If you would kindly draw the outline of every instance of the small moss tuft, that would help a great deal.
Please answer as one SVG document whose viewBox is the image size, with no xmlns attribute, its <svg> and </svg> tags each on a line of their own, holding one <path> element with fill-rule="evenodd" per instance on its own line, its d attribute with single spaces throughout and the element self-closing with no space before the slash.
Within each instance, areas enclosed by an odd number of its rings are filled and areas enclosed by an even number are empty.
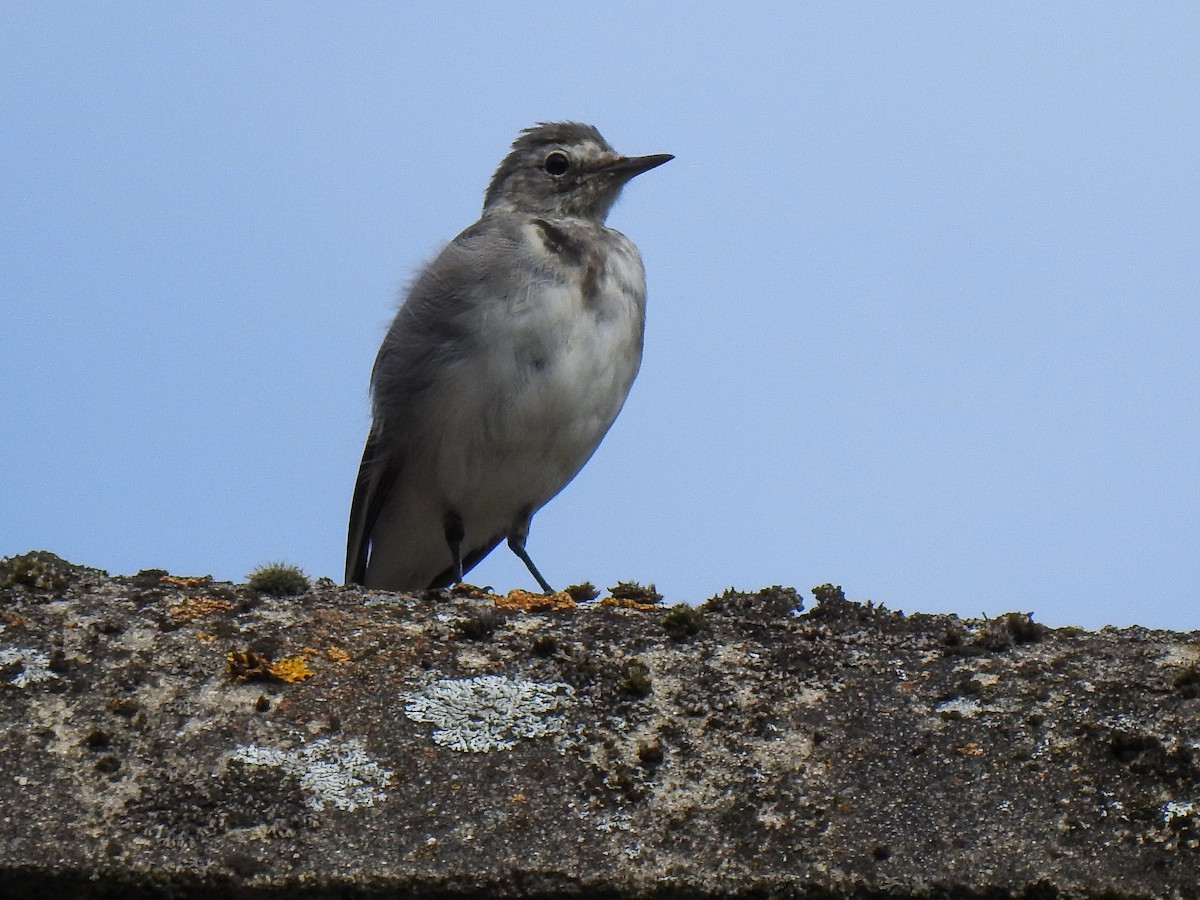
<svg viewBox="0 0 1200 900">
<path fill-rule="evenodd" d="M 81 571 L 82 567 L 76 566 L 50 552 L 38 550 L 0 560 L 0 589 L 18 586 L 30 588 L 41 591 L 57 591 L 67 586 L 77 572 Z"/>
<path fill-rule="evenodd" d="M 226 674 L 233 681 L 269 680 L 270 656 L 254 650 L 248 649 L 240 651 L 231 651 L 226 654 Z"/>
<path fill-rule="evenodd" d="M 652 681 L 649 668 L 639 661 L 635 660 L 627 665 L 617 685 L 619 692 L 625 697 L 637 699 L 642 699 L 650 695 L 652 688 Z"/>
<path fill-rule="evenodd" d="M 276 596 L 293 596 L 305 593 L 310 587 L 310 580 L 300 568 L 280 562 L 276 562 L 261 566 L 250 573 L 248 577 L 248 584 L 251 589 L 261 593 Z"/>
<path fill-rule="evenodd" d="M 818 603 L 842 603 L 846 602 L 846 597 L 842 588 L 840 585 L 836 586 L 829 583 L 826 583 L 812 588 L 812 592 Z"/>
<path fill-rule="evenodd" d="M 239 682 L 254 681 L 279 682 L 289 684 L 307 679 L 314 674 L 303 655 L 293 655 L 277 660 L 273 659 L 270 651 L 264 652 L 248 648 L 242 651 L 231 651 L 226 654 L 226 674 L 231 680 Z"/>
<path fill-rule="evenodd" d="M 455 637 L 462 639 L 478 641 L 490 641 L 496 631 L 505 621 L 505 617 L 492 608 L 473 610 L 457 620 L 454 629 Z"/>
<path fill-rule="evenodd" d="M 617 763 L 603 777 L 601 781 L 602 788 L 628 801 L 638 801 L 645 797 L 647 790 L 638 772 L 630 765 L 623 763 Z"/>
<path fill-rule="evenodd" d="M 1178 673 L 1174 679 L 1174 686 L 1186 698 L 1193 699 L 1200 698 L 1200 665 L 1191 665 Z"/>
<path fill-rule="evenodd" d="M 1027 644 L 1040 642 L 1048 632 L 1048 628 L 1040 623 L 1034 622 L 1032 613 L 1021 613 L 1011 612 L 1004 616 L 1004 623 L 1016 644 Z"/>
<path fill-rule="evenodd" d="M 615 599 L 621 601 L 630 601 L 635 603 L 652 605 L 661 602 L 663 595 L 657 592 L 654 584 L 643 586 L 636 582 L 621 582 L 609 589 L 611 596 Z"/>
<path fill-rule="evenodd" d="M 957 685 L 957 692 L 956 696 L 963 697 L 977 697 L 983 694 L 985 690 L 985 686 L 981 681 L 974 677 L 967 677 L 960 680 Z"/>
<path fill-rule="evenodd" d="M 1152 735 L 1128 731 L 1119 731 L 1112 735 L 1110 746 L 1110 752 L 1116 759 L 1124 763 L 1133 763 L 1144 754 L 1161 749 L 1161 742 Z"/>
<path fill-rule="evenodd" d="M 564 590 L 576 603 L 588 602 L 594 600 L 599 596 L 599 592 L 591 582 L 584 582 L 579 584 L 567 586 Z"/>
<path fill-rule="evenodd" d="M 665 756 L 663 748 L 659 740 L 648 743 L 640 743 L 637 748 L 637 754 L 640 767 L 649 771 L 654 771 L 663 761 Z"/>
<path fill-rule="evenodd" d="M 703 629 L 706 624 L 704 613 L 698 609 L 684 604 L 676 604 L 662 620 L 662 625 L 673 640 L 682 641 L 694 635 Z"/>
<path fill-rule="evenodd" d="M 1035 643 L 1041 641 L 1048 631 L 1047 627 L 1033 621 L 1032 613 L 1021 613 L 1011 612 L 996 618 L 988 620 L 981 633 L 973 643 L 984 652 L 1000 652 L 1008 650 L 1017 645 Z"/>
<path fill-rule="evenodd" d="M 82 745 L 89 750 L 97 751 L 107 749 L 111 744 L 111 738 L 109 734 L 100 729 L 94 729 L 82 740 Z"/>
<path fill-rule="evenodd" d="M 157 568 L 140 569 L 136 574 L 131 577 L 131 582 L 135 585 L 141 587 L 153 587 L 158 585 L 162 579 L 170 574 L 168 570 Z"/>
</svg>

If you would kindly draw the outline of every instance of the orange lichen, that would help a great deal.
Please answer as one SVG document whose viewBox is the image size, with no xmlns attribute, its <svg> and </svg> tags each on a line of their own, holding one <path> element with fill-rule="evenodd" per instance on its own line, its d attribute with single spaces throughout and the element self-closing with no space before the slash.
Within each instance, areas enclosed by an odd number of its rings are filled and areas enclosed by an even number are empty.
<svg viewBox="0 0 1200 900">
<path fill-rule="evenodd" d="M 294 683 L 311 677 L 314 673 L 308 665 L 304 655 L 295 655 L 281 659 L 270 664 L 268 668 L 269 674 L 280 681 L 287 683 Z"/>
<path fill-rule="evenodd" d="M 335 662 L 345 662 L 351 659 L 350 653 L 338 647 L 329 647 L 324 654 L 327 658 Z"/>
<path fill-rule="evenodd" d="M 203 586 L 212 583 L 212 575 L 186 577 L 165 575 L 160 578 L 160 582 L 184 588 L 191 588 Z"/>
<path fill-rule="evenodd" d="M 193 596 L 184 598 L 177 604 L 169 608 L 169 614 L 174 618 L 184 621 L 189 621 L 209 615 L 213 613 L 230 611 L 233 607 L 229 600 L 220 597 L 202 596 Z"/>
<path fill-rule="evenodd" d="M 226 657 L 228 674 L 236 681 L 266 680 L 293 683 L 311 677 L 314 673 L 307 663 L 305 656 L 299 654 L 274 660 L 252 650 L 230 651 Z"/>
<path fill-rule="evenodd" d="M 495 607 L 502 609 L 533 611 L 551 609 L 568 609 L 575 608 L 577 604 L 567 592 L 561 592 L 550 594 L 539 594 L 517 589 L 513 589 L 506 596 L 494 598 Z"/>
</svg>

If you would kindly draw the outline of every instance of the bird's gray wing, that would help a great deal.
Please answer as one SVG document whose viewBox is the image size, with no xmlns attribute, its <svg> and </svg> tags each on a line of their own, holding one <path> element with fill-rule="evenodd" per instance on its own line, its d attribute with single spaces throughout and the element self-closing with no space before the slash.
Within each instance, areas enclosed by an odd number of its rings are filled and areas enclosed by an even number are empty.
<svg viewBox="0 0 1200 900">
<path fill-rule="evenodd" d="M 346 585 L 365 583 L 366 571 L 373 529 L 391 486 L 396 480 L 400 471 L 400 462 L 383 454 L 378 429 L 372 428 L 366 443 L 354 490 L 349 520 L 345 577 Z"/>
<path fill-rule="evenodd" d="M 457 360 L 478 352 L 477 344 L 488 339 L 478 320 L 480 306 L 495 295 L 514 292 L 508 262 L 518 239 L 519 224 L 500 216 L 489 216 L 464 230 L 418 275 L 383 341 L 371 376 L 375 420 L 365 449 L 352 502 L 347 546 L 346 583 L 364 583 L 376 525 L 383 507 L 402 478 L 419 477 L 419 473 L 404 471 L 405 449 L 420 442 L 438 408 L 441 386 Z M 487 555 L 504 536 L 498 536 L 485 547 L 464 548 L 464 571 Z M 481 290 L 479 271 L 491 271 L 496 282 Z M 441 573 L 431 586 L 449 582 L 449 571 Z M 442 528 L 440 520 L 429 527 Z"/>
</svg>

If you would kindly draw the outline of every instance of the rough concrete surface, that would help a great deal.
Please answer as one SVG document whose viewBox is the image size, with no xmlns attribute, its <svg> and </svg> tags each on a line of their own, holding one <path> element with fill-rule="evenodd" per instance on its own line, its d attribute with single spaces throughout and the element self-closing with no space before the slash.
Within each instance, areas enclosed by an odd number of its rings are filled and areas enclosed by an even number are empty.
<svg viewBox="0 0 1200 900">
<path fill-rule="evenodd" d="M 1200 635 L 1141 630 L 1046 630 L 1021 613 L 986 621 L 901 613 L 848 601 L 827 585 L 810 611 L 789 588 L 725 594 L 696 609 L 655 604 L 627 587 L 617 599 L 576 603 L 568 596 L 373 593 L 321 584 L 298 596 L 274 597 L 248 587 L 151 571 L 120 578 L 34 553 L 0 562 L 0 897 L 745 897 L 1198 898 L 1200 889 Z"/>
</svg>

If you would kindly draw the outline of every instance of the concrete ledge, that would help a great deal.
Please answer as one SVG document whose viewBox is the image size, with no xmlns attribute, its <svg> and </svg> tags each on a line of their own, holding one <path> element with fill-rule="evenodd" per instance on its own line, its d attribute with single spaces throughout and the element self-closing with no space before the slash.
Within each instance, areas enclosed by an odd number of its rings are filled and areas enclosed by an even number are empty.
<svg viewBox="0 0 1200 900">
<path fill-rule="evenodd" d="M 44 555 L 0 561 L 0 896 L 9 897 L 961 897 L 1198 898 L 1200 890 L 1200 636 L 1143 630 L 1046 630 L 1020 613 L 988 621 L 904 614 L 849 602 L 828 585 L 808 613 L 789 588 L 726 594 L 693 611 L 625 599 L 577 604 L 567 595 L 392 595 L 321 585 L 297 597 L 271 597 L 242 586 L 150 572 L 116 578 Z"/>
</svg>

